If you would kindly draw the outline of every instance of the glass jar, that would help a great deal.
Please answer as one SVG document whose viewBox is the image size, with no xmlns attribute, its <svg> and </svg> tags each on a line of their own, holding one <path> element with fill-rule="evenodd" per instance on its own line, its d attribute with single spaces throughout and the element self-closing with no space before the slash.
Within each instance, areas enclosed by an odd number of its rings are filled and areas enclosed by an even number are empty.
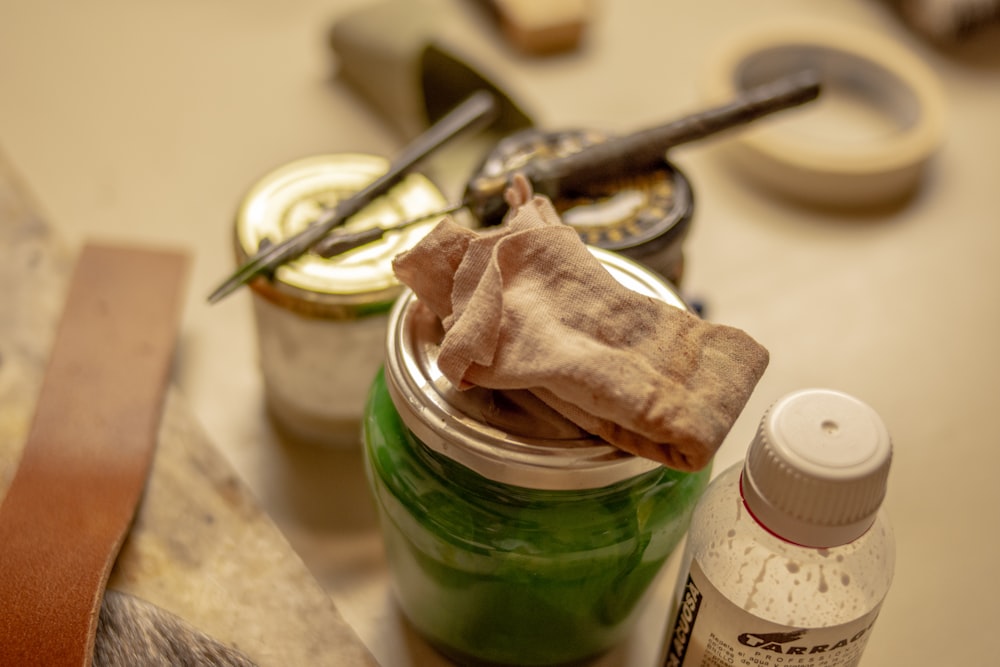
<svg viewBox="0 0 1000 667">
<path fill-rule="evenodd" d="M 673 613 L 664 644 L 662 665 L 812 665 L 816 667 L 857 667 L 894 576 L 895 540 L 883 505 L 892 455 L 891 436 L 876 411 L 855 397 L 830 389 L 805 389 L 784 396 L 766 412 L 743 460 L 715 477 L 694 510 L 684 561 L 675 591 Z"/>
<path fill-rule="evenodd" d="M 442 326 L 411 292 L 405 292 L 391 311 L 385 369 L 378 374 L 370 392 L 364 427 L 367 472 L 379 512 L 393 587 L 399 604 L 415 628 L 442 652 L 463 664 L 508 665 L 560 665 L 596 656 L 620 642 L 631 628 L 647 590 L 686 531 L 692 510 L 708 481 L 709 469 L 687 474 L 626 453 L 577 429 L 525 391 L 498 392 L 476 387 L 459 393 L 442 375 L 435 362 Z M 620 256 L 592 247 L 592 251 L 622 284 L 682 308 L 684 303 L 660 276 Z"/>
<path fill-rule="evenodd" d="M 431 219 L 387 234 L 381 240 L 329 259 L 310 252 L 277 268 L 272 277 L 259 277 L 251 282 L 259 357 L 269 415 L 283 433 L 312 444 L 358 447 L 361 419 L 371 378 L 382 365 L 389 308 L 403 289 L 391 270 L 392 257 L 417 243 L 441 218 Z M 299 159 L 274 169 L 256 182 L 245 196 L 236 216 L 235 237 L 238 264 L 243 264 L 264 244 L 281 242 L 306 228 L 328 209 L 357 192 L 387 171 L 390 161 L 379 156 L 360 154 L 324 154 Z M 446 204 L 442 193 L 424 176 L 413 173 L 342 225 L 345 230 L 356 231 L 376 226 L 386 227 L 439 210 Z"/>
</svg>

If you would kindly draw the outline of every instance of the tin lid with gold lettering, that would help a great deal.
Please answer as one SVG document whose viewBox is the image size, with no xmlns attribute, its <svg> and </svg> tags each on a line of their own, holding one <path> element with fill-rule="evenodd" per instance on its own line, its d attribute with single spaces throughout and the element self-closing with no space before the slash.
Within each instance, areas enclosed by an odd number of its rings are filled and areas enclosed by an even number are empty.
<svg viewBox="0 0 1000 667">
<path fill-rule="evenodd" d="M 688 233 L 693 216 L 694 200 L 691 184 L 683 172 L 665 157 L 660 167 L 636 173 L 616 173 L 599 183 L 591 184 L 586 191 L 552 198 L 563 222 L 574 228 L 586 244 L 618 252 L 654 269 L 676 284 L 680 283 L 683 271 L 682 245 Z M 546 131 L 530 128 L 504 137 L 485 158 L 469 182 L 470 191 L 480 180 L 512 173 L 531 161 L 566 157 L 611 139 L 609 133 L 591 129 Z M 497 212 L 474 206 L 472 211 L 485 225 L 500 224 Z"/>
<path fill-rule="evenodd" d="M 324 258 L 314 253 L 308 253 L 278 268 L 272 278 L 260 277 L 249 284 L 256 294 L 291 310 L 316 317 L 351 318 L 388 309 L 403 289 L 392 272 L 391 261 L 396 254 L 413 246 L 439 221 L 438 217 L 387 233 L 381 240 L 332 258 Z M 267 174 L 253 185 L 243 200 L 237 214 L 235 229 L 237 259 L 242 262 L 256 253 L 262 244 L 280 242 L 302 230 L 319 217 L 322 210 L 346 199 L 386 172 L 390 164 L 387 159 L 373 155 L 352 153 L 318 155 L 290 162 Z M 384 195 L 345 222 L 343 230 L 355 232 L 377 226 L 388 227 L 445 208 L 446 201 L 438 189 L 424 176 L 412 172 Z"/>
<path fill-rule="evenodd" d="M 389 393 L 404 423 L 427 447 L 462 464 L 488 479 L 522 487 L 556 490 L 599 488 L 660 468 L 657 462 L 629 454 L 579 429 L 527 391 L 498 391 L 477 387 L 459 391 L 445 377 L 437 365 L 437 354 L 444 329 L 429 309 L 421 308 L 413 291 L 406 290 L 393 307 L 388 327 L 385 372 Z M 593 247 L 589 249 L 623 286 L 681 308 L 687 308 L 680 296 L 661 276 L 635 262 L 613 252 Z"/>
</svg>

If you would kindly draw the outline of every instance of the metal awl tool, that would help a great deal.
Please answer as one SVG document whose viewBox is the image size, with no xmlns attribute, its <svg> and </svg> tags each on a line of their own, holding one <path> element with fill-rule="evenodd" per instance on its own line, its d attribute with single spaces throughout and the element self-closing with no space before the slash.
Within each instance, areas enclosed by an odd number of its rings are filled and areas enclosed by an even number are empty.
<svg viewBox="0 0 1000 667">
<path fill-rule="evenodd" d="M 400 230 L 425 221 L 459 211 L 466 206 L 462 202 L 452 206 L 415 217 L 394 225 L 373 227 L 355 232 L 349 232 L 345 230 L 338 230 L 321 239 L 313 246 L 312 251 L 323 258 L 330 258 L 350 251 L 381 239 L 387 233 Z"/>
<path fill-rule="evenodd" d="M 670 122 L 586 147 L 577 153 L 562 157 L 533 160 L 518 169 L 532 182 L 535 192 L 553 198 L 582 191 L 588 185 L 614 175 L 643 172 L 657 167 L 671 147 L 692 142 L 749 123 L 767 115 L 815 100 L 821 92 L 821 83 L 817 73 L 806 70 L 748 89 L 730 102 L 691 114 Z M 492 176 L 475 176 L 470 179 L 464 199 L 449 206 L 391 226 L 370 228 L 356 232 L 336 231 L 314 241 L 309 247 L 318 255 L 329 258 L 379 240 L 387 233 L 466 208 L 484 225 L 494 225 L 500 222 L 507 208 L 503 195 L 512 174 L 505 173 Z"/>
<path fill-rule="evenodd" d="M 663 160 L 669 148 L 701 139 L 748 123 L 770 114 L 815 100 L 822 90 L 818 74 L 806 70 L 749 89 L 730 102 L 691 114 L 670 122 L 583 148 L 579 152 L 562 157 L 532 160 L 517 169 L 532 182 L 535 192 L 552 198 L 580 192 L 588 185 L 616 175 L 638 173 L 656 168 Z M 318 241 L 312 249 L 320 256 L 329 258 L 381 239 L 386 233 L 467 208 L 484 226 L 499 224 L 507 209 L 503 195 L 512 174 L 505 173 L 492 176 L 472 176 L 463 200 L 446 207 L 388 227 L 377 227 L 357 232 L 337 231 Z"/>
<path fill-rule="evenodd" d="M 765 116 L 816 100 L 821 92 L 821 80 L 815 71 L 803 70 L 748 89 L 729 102 L 681 117 L 673 121 L 585 147 L 578 152 L 561 157 L 534 159 L 517 168 L 532 184 L 535 192 L 553 199 L 583 192 L 592 184 L 626 174 L 634 174 L 656 169 L 663 161 L 670 148 L 712 136 L 723 131 L 745 125 Z M 480 224 L 487 226 L 499 224 L 507 210 L 504 194 L 512 174 L 506 172 L 493 175 L 473 175 L 469 180 L 463 199 L 446 207 L 388 227 L 378 227 L 357 232 L 337 231 L 320 240 L 313 248 L 318 255 L 329 258 L 381 239 L 385 234 L 433 218 L 468 208 Z"/>
<path fill-rule="evenodd" d="M 532 183 L 535 193 L 554 199 L 584 192 L 588 186 L 617 175 L 642 173 L 656 168 L 663 163 L 669 149 L 709 137 L 723 131 L 745 125 L 773 113 L 798 106 L 817 99 L 821 92 L 821 79 L 813 70 L 804 70 L 744 90 L 734 99 L 726 103 L 684 116 L 668 123 L 609 139 L 565 156 L 532 160 L 517 169 Z M 512 173 L 484 174 L 471 177 L 462 201 L 483 225 L 499 224 L 507 209 L 503 194 L 509 183 Z"/>
<path fill-rule="evenodd" d="M 273 272 L 279 266 L 300 256 L 309 250 L 332 230 L 394 186 L 419 162 L 460 133 L 496 113 L 496 100 L 487 91 L 478 91 L 469 97 L 411 142 L 395 159 L 387 172 L 349 198 L 324 211 L 320 217 L 301 232 L 279 243 L 263 248 L 209 295 L 208 302 L 214 304 L 257 276 Z"/>
</svg>

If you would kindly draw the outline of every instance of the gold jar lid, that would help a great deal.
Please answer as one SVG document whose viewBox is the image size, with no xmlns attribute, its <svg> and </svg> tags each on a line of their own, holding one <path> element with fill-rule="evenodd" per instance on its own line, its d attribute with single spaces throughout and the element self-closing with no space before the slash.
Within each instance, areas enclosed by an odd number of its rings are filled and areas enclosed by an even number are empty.
<svg viewBox="0 0 1000 667">
<path fill-rule="evenodd" d="M 332 258 L 324 258 L 314 253 L 308 253 L 279 267 L 271 278 L 259 277 L 250 284 L 255 293 L 277 304 L 307 315 L 345 319 L 387 309 L 403 290 L 393 273 L 391 263 L 394 256 L 416 244 L 441 218 L 430 219 L 386 234 L 381 240 Z M 316 155 L 286 164 L 267 174 L 252 186 L 239 207 L 235 228 L 237 258 L 240 264 L 256 253 L 263 243 L 279 243 L 302 230 L 319 217 L 322 211 L 349 197 L 386 172 L 391 164 L 387 159 L 373 155 L 351 153 Z M 384 195 L 347 220 L 342 229 L 355 232 L 377 226 L 388 227 L 446 207 L 446 201 L 438 189 L 424 176 L 412 172 Z"/>
</svg>

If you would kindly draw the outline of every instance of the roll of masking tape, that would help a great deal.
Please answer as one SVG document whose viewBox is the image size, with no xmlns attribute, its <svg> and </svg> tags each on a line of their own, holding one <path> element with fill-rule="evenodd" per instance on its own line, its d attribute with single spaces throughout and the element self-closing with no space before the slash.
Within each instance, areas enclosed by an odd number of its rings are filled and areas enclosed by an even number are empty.
<svg viewBox="0 0 1000 667">
<path fill-rule="evenodd" d="M 928 162 L 943 140 L 945 121 L 945 99 L 935 74 L 911 53 L 885 37 L 850 26 L 802 21 L 766 25 L 727 40 L 708 65 L 705 94 L 713 104 L 730 99 L 741 90 L 793 72 L 810 69 L 820 74 L 823 88 L 818 101 L 759 121 L 726 144 L 725 151 L 754 181 L 793 198 L 816 204 L 840 206 L 867 206 L 899 201 L 911 194 L 921 181 Z"/>
</svg>

